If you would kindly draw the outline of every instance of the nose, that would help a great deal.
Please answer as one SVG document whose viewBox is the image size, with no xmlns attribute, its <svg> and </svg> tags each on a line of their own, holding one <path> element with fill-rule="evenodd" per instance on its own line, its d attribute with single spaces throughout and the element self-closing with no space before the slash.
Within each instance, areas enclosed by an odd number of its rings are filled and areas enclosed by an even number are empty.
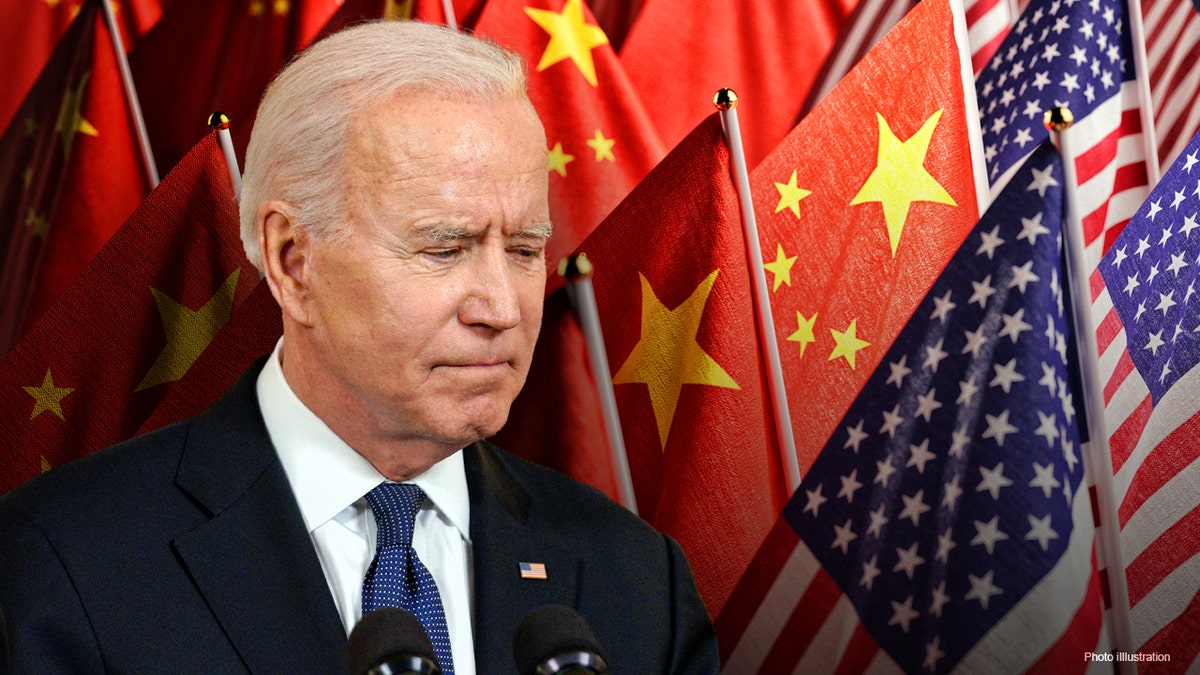
<svg viewBox="0 0 1200 675">
<path fill-rule="evenodd" d="M 467 325 L 484 327 L 496 331 L 512 329 L 519 325 L 521 318 L 521 310 L 516 275 L 520 272 L 509 262 L 507 253 L 502 246 L 484 246 L 477 256 L 468 283 L 469 290 L 459 312 L 460 321 Z"/>
</svg>

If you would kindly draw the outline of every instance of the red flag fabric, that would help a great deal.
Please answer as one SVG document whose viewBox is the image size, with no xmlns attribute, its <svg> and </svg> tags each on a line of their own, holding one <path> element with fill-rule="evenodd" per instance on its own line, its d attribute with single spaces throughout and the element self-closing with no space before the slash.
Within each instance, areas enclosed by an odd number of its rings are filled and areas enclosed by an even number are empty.
<svg viewBox="0 0 1200 675">
<path fill-rule="evenodd" d="M 206 122 L 210 113 L 221 110 L 233 120 L 231 132 L 239 159 L 243 158 L 261 94 L 283 64 L 315 38 L 340 6 L 336 0 L 251 0 L 247 2 L 170 2 L 160 20 L 130 53 L 130 63 L 156 160 L 162 171 L 174 165 L 208 130 Z"/>
<path fill-rule="evenodd" d="M 492 39 L 522 54 L 530 65 L 529 95 L 545 126 L 549 148 L 550 209 L 555 231 L 547 250 L 547 261 L 551 268 L 590 233 L 664 155 L 663 146 L 613 50 L 583 0 L 487 0 L 474 32 Z"/>
<path fill-rule="evenodd" d="M 245 258 L 238 232 L 237 207 L 225 162 L 213 136 L 206 137 L 159 185 L 57 301 L 0 364 L 0 490 L 7 491 L 37 473 L 134 435 L 172 387 L 192 371 L 194 363 L 259 281 L 256 271 Z"/>
<path fill-rule="evenodd" d="M 1188 2 L 1173 2 L 1169 0 L 1141 0 L 1151 94 L 1158 145 L 1158 159 L 1164 169 L 1173 163 L 1192 134 L 1200 129 L 1200 68 L 1196 65 L 1200 60 L 1200 0 Z"/>
<path fill-rule="evenodd" d="M 721 609 L 737 579 L 775 519 L 787 495 L 775 436 L 755 318 L 739 207 L 718 117 L 714 113 L 678 146 L 579 247 L 594 265 L 593 283 L 640 516 L 678 541 L 690 560 L 702 596 L 713 616 Z M 571 373 L 545 363 L 536 366 L 545 379 L 529 380 L 508 425 L 574 424 L 550 392 L 568 392 L 588 384 L 562 380 Z M 520 407 L 527 394 L 548 408 Z M 538 344 L 535 363 L 556 353 Z M 581 431 L 603 439 L 603 427 Z M 574 453 L 570 445 L 551 449 L 556 452 Z"/>
<path fill-rule="evenodd" d="M 0 86 L 0 130 L 7 127 L 73 20 L 78 16 L 85 5 L 97 3 L 93 0 L 59 0 L 40 2 L 28 2 L 24 0 L 0 0 L 0 63 L 4 64 L 5 75 Z M 158 0 L 110 0 L 127 50 L 155 24 L 162 12 Z"/>
<path fill-rule="evenodd" d="M 955 17 L 946 2 L 921 2 L 873 49 L 752 173 L 751 182 L 781 356 L 801 471 L 809 466 L 942 267 L 976 221 L 986 191 L 978 145 L 978 117 L 973 105 L 973 82 L 961 15 Z"/>
<path fill-rule="evenodd" d="M 739 113 L 748 167 L 753 168 L 786 136 L 798 119 L 807 94 L 844 21 L 856 3 L 851 0 L 812 0 L 800 3 L 787 0 L 751 0 L 733 3 L 726 0 L 647 0 L 621 49 L 620 59 L 668 148 L 674 145 L 709 112 L 715 91 L 726 86 L 733 89 L 745 104 Z"/>
<path fill-rule="evenodd" d="M 4 242 L 0 247 L 0 353 L 5 353 L 70 283 L 149 192 L 149 186 L 106 24 L 96 4 L 88 4 L 82 11 L 0 143 L 0 178 L 5 190 L 0 206 L 0 229 Z"/>
</svg>

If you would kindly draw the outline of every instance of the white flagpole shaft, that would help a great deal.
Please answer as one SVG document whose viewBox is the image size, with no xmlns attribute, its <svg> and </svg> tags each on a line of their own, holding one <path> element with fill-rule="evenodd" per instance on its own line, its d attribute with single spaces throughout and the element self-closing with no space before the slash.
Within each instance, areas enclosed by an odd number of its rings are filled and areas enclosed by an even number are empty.
<svg viewBox="0 0 1200 675">
<path fill-rule="evenodd" d="M 442 0 L 442 5 L 446 19 L 446 25 L 451 28 L 457 30 L 458 26 L 456 20 L 455 11 L 452 0 Z"/>
<path fill-rule="evenodd" d="M 109 0 L 98 0 L 102 7 L 110 35 L 124 90 L 128 103 L 128 109 L 137 137 L 146 172 L 151 188 L 156 187 L 160 181 L 158 170 L 154 158 L 136 90 L 132 76 L 120 31 L 114 12 Z"/>
<path fill-rule="evenodd" d="M 584 256 L 568 263 L 568 268 L 575 268 L 568 275 L 568 289 L 586 341 L 590 363 L 600 400 L 614 474 L 617 484 L 619 500 L 627 509 L 636 515 L 638 511 L 612 381 L 593 288 L 590 277 L 591 267 Z"/>
<path fill-rule="evenodd" d="M 208 122 L 216 135 L 219 146 L 225 159 L 236 198 L 240 199 L 242 185 L 240 169 L 229 129 L 231 121 L 229 117 L 221 112 L 215 112 L 210 115 Z"/>
<path fill-rule="evenodd" d="M 1161 172 L 1153 110 L 1143 16 L 1141 8 L 1141 0 L 1128 0 L 1126 5 L 1128 10 L 1136 78 L 1138 83 L 1139 109 L 1149 182 L 1151 186 L 1157 184 L 1161 177 Z"/>
<path fill-rule="evenodd" d="M 800 485 L 801 477 L 780 359 L 753 204 L 736 109 L 736 97 L 730 90 L 721 90 L 731 94 L 729 105 L 720 105 L 722 124 L 733 167 L 733 179 L 737 189 L 756 311 L 763 348 L 767 362 L 768 384 L 776 426 L 776 431 L 789 495 L 794 493 Z"/>
<path fill-rule="evenodd" d="M 1103 552 L 1112 605 L 1110 632 L 1115 650 L 1128 653 L 1133 651 L 1129 596 L 1121 550 L 1118 514 L 1114 496 L 1111 454 L 1106 426 L 1103 400 L 1103 380 L 1099 371 L 1099 359 L 1091 308 L 1089 277 L 1092 271 L 1086 263 L 1082 224 L 1079 219 L 1080 210 L 1077 193 L 1077 176 L 1072 159 L 1075 155 L 1072 145 L 1073 134 L 1067 129 L 1056 134 L 1063 161 L 1065 185 L 1064 190 L 1067 214 L 1064 230 L 1072 311 L 1072 319 L 1080 365 L 1083 407 L 1087 421 L 1089 452 L 1083 453 L 1084 467 L 1096 488 L 1097 511 L 1100 515 L 1098 548 Z M 1136 673 L 1136 664 L 1123 661 L 1117 664 L 1120 673 Z"/>
</svg>

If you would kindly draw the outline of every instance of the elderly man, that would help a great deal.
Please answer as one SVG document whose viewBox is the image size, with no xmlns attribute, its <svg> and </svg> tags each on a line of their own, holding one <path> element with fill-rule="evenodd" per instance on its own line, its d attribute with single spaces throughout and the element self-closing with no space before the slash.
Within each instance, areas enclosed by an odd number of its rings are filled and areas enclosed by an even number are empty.
<svg viewBox="0 0 1200 675">
<path fill-rule="evenodd" d="M 284 335 L 278 347 L 209 410 L 189 420 L 62 467 L 12 493 L 0 506 L 0 597 L 9 672 L 344 672 L 346 636 L 365 611 L 388 605 L 405 605 L 423 622 L 446 673 L 511 673 L 513 631 L 529 610 L 549 602 L 572 606 L 588 621 L 617 673 L 715 673 L 717 650 L 709 621 L 679 547 L 594 491 L 481 442 L 500 428 L 526 376 L 540 324 L 549 226 L 545 136 L 524 89 L 524 68 L 519 58 L 481 40 L 421 23 L 366 23 L 314 45 L 279 76 L 263 98 L 248 153 L 242 208 L 243 239 L 283 310 Z"/>
</svg>

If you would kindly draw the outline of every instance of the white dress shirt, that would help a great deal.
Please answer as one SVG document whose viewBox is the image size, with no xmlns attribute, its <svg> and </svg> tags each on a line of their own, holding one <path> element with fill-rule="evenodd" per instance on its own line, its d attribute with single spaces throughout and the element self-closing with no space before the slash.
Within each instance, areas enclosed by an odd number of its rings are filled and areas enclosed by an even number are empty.
<svg viewBox="0 0 1200 675">
<path fill-rule="evenodd" d="M 387 480 L 370 463 L 336 435 L 294 393 L 280 368 L 281 339 L 257 380 L 257 393 L 264 420 L 298 503 L 347 634 L 362 616 L 362 583 L 375 553 L 376 524 L 365 494 Z M 468 492 L 461 450 L 409 481 L 422 489 L 428 497 L 416 519 L 412 545 L 437 584 L 445 612 L 455 670 L 460 675 L 475 675 L 472 623 L 472 572 Z"/>
</svg>

